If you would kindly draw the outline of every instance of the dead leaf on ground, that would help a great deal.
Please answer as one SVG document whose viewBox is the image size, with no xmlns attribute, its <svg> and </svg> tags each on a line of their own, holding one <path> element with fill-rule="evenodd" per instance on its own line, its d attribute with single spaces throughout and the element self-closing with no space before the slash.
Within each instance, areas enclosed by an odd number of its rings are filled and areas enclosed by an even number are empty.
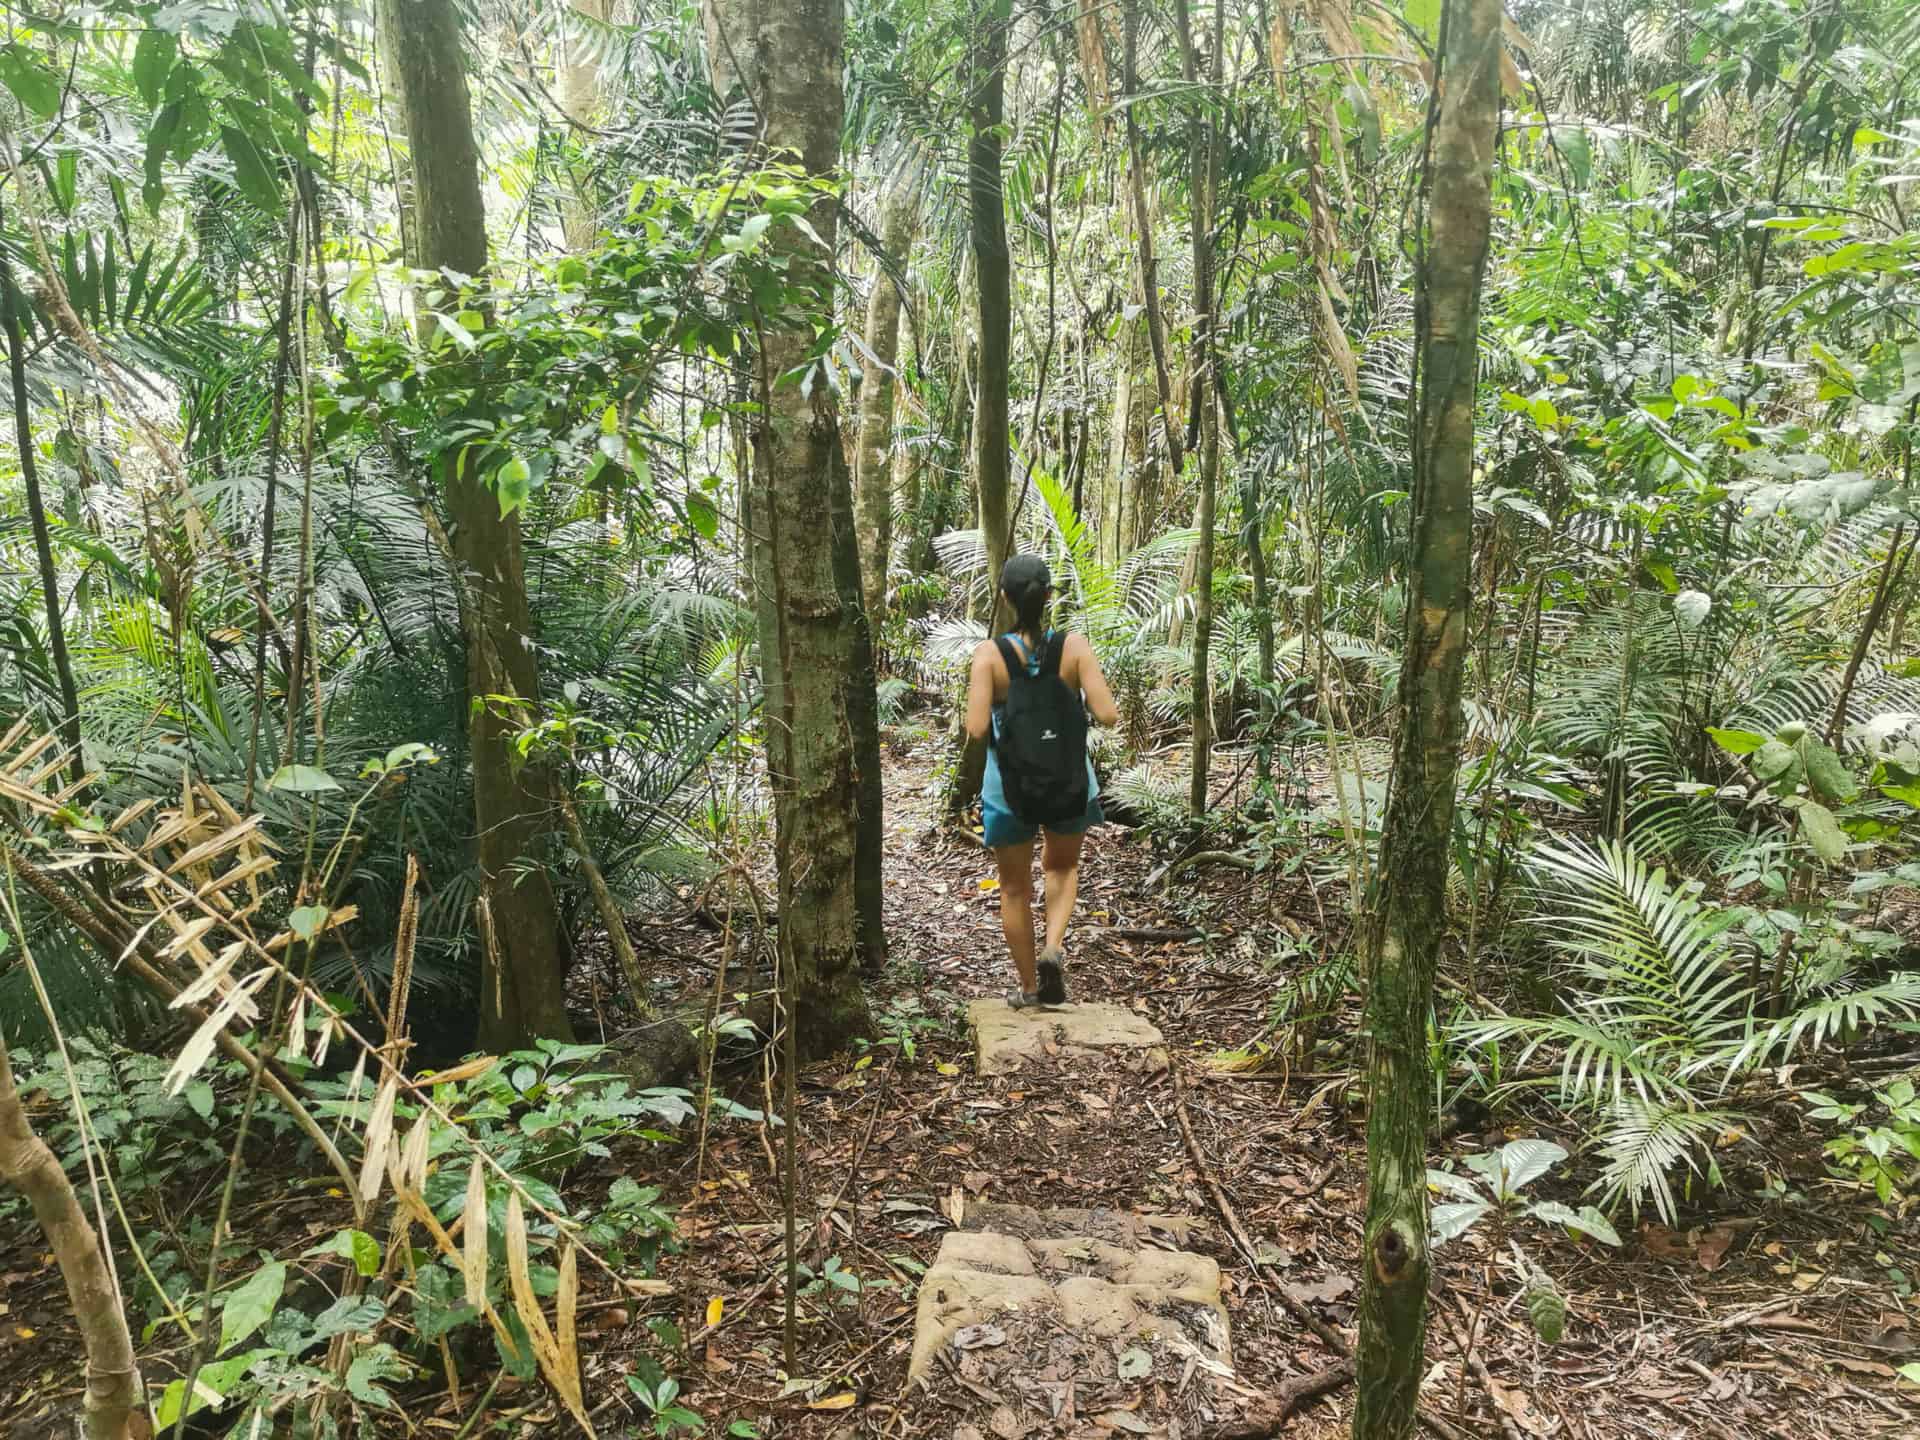
<svg viewBox="0 0 1920 1440">
<path fill-rule="evenodd" d="M 1355 1282 L 1350 1276 L 1333 1272 L 1317 1282 L 1294 1282 L 1286 1284 L 1283 1289 L 1289 1297 L 1303 1304 L 1314 1303 L 1329 1303 L 1340 1299 L 1354 1290 Z"/>
<path fill-rule="evenodd" d="M 1002 1327 L 988 1323 L 965 1326 L 954 1333 L 951 1342 L 956 1349 L 966 1351 L 1002 1345 L 1008 1339 Z"/>
<path fill-rule="evenodd" d="M 1702 1270 L 1710 1272 L 1717 1270 L 1724 1264 L 1736 1234 L 1731 1227 L 1721 1225 L 1713 1228 L 1700 1238 L 1695 1253 L 1698 1264 Z"/>
</svg>

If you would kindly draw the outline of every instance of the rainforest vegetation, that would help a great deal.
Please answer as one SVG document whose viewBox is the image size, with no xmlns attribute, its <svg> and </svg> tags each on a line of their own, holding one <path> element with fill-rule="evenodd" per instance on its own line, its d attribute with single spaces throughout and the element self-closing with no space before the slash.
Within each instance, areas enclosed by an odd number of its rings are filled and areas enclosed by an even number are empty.
<svg viewBox="0 0 1920 1440">
<path fill-rule="evenodd" d="M 1909 1435 L 1920 1428 L 1920 249 L 1920 5 L 1885 0 L 41 0 L 9 8 L 0 57 L 0 690 L 0 1434 L 15 1436 L 922 1436 Z M 961 705 L 974 646 L 1011 624 L 996 578 L 1017 552 L 1049 562 L 1055 624 L 1088 637 L 1120 710 L 1090 741 L 1101 799 L 1069 945 L 1073 985 L 1165 1038 L 1129 1063 L 1056 1039 L 1026 1076 L 985 1073 L 976 1001 L 1011 981 Z M 1168 1339 L 1171 1308 L 1034 1327 L 986 1310 L 922 1348 L 953 1287 L 953 1241 L 1003 1203 L 1081 1217 L 1061 1265 L 1137 1290 L 1151 1253 L 1197 1260 L 1214 1349 Z M 1113 1226 L 1161 1237 L 1123 1264 Z"/>
</svg>

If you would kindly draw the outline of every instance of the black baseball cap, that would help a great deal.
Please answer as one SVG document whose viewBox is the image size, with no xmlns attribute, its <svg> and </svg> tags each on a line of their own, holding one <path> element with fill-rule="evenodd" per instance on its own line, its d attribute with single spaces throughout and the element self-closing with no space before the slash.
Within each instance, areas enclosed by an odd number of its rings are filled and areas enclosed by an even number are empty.
<svg viewBox="0 0 1920 1440">
<path fill-rule="evenodd" d="M 1000 574 L 1000 589 L 1010 595 L 1028 591 L 1036 586 L 1043 589 L 1052 589 L 1050 569 L 1040 556 L 1032 554 L 1018 554 L 1008 559 Z"/>
</svg>

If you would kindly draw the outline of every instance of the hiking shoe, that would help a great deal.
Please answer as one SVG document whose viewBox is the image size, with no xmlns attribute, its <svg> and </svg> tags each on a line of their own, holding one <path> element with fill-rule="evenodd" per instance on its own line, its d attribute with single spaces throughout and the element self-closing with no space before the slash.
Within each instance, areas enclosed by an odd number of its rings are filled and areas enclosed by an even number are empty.
<svg viewBox="0 0 1920 1440">
<path fill-rule="evenodd" d="M 1007 1006 L 1015 1011 L 1038 1007 L 1043 1003 L 1038 995 L 1032 992 L 1024 992 L 1016 989 L 1008 992 L 1005 998 Z"/>
<path fill-rule="evenodd" d="M 1048 947 L 1041 952 L 1037 960 L 1038 982 L 1038 1003 L 1045 1006 L 1057 1006 L 1065 1004 L 1067 1000 L 1064 978 L 1064 957 L 1060 948 Z"/>
</svg>

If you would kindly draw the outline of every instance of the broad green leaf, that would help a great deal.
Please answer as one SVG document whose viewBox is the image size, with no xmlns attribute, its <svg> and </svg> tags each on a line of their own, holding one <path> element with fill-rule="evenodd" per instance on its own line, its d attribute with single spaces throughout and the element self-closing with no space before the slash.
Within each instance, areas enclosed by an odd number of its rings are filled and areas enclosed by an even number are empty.
<svg viewBox="0 0 1920 1440">
<path fill-rule="evenodd" d="M 296 908 L 288 916 L 288 926 L 299 939 L 311 940 L 325 924 L 330 912 L 326 906 L 309 905 Z"/>
<path fill-rule="evenodd" d="M 1590 1204 L 1578 1211 L 1559 1202 L 1545 1201 L 1530 1206 L 1527 1214 L 1546 1223 L 1560 1225 L 1573 1232 L 1588 1235 L 1609 1245 L 1616 1246 L 1622 1244 L 1619 1235 L 1603 1214 Z"/>
<path fill-rule="evenodd" d="M 223 1354 L 236 1344 L 255 1333 L 269 1321 L 284 1292 L 287 1268 L 283 1262 L 273 1261 L 261 1266 L 227 1297 L 221 1313 L 221 1335 L 217 1353 Z"/>
<path fill-rule="evenodd" d="M 223 1360 L 215 1361 L 202 1366 L 196 1378 L 192 1403 L 184 1407 L 186 1415 L 191 1416 L 211 1407 L 217 1409 L 257 1361 L 282 1353 L 272 1349 L 257 1349 Z M 155 1411 L 156 1426 L 163 1431 L 176 1425 L 182 1413 L 186 1381 L 182 1378 L 173 1381 L 167 1386 Z"/>
<path fill-rule="evenodd" d="M 516 454 L 495 471 L 495 485 L 502 519 L 507 517 L 526 503 L 530 495 L 531 481 L 530 467 L 524 458 Z"/>
<path fill-rule="evenodd" d="M 341 785 L 326 772 L 316 767 L 300 764 L 291 764 L 280 767 L 267 782 L 267 789 L 299 794 L 313 794 L 342 790 Z"/>
<path fill-rule="evenodd" d="M 0 80 L 31 113 L 40 119 L 50 118 L 60 110 L 63 90 L 62 80 L 40 65 L 31 52 L 18 45 L 8 45 L 0 54 Z"/>
<path fill-rule="evenodd" d="M 1710 596 L 1698 590 L 1684 589 L 1675 596 L 1674 606 L 1677 617 L 1690 628 L 1696 628 L 1705 622 L 1711 610 L 1712 602 Z"/>
<path fill-rule="evenodd" d="M 1437 1246 L 1466 1232 L 1492 1209 L 1491 1204 L 1483 1200 L 1435 1205 L 1430 1212 L 1429 1222 L 1432 1244 Z"/>
<path fill-rule="evenodd" d="M 1817 802 L 1809 800 L 1798 808 L 1799 825 L 1804 837 L 1820 858 L 1830 863 L 1837 862 L 1846 856 L 1847 838 L 1832 811 Z"/>
<path fill-rule="evenodd" d="M 1739 756 L 1752 754 L 1767 743 L 1767 737 L 1749 731 L 1708 727 L 1707 733 L 1717 746 L 1728 754 Z"/>
<path fill-rule="evenodd" d="M 158 104 L 168 74 L 171 69 L 178 51 L 178 40 L 174 34 L 160 28 L 151 28 L 142 31 L 136 44 L 132 72 L 136 86 L 143 100 L 150 107 Z"/>
<path fill-rule="evenodd" d="M 1859 787 L 1844 760 L 1822 741 L 1809 737 L 1801 742 L 1808 782 L 1823 799 L 1844 804 L 1858 799 Z"/>
<path fill-rule="evenodd" d="M 1787 776 L 1797 768 L 1799 761 L 1798 753 L 1794 747 L 1777 739 L 1769 739 L 1752 752 L 1750 763 L 1756 775 L 1764 781 L 1773 781 Z"/>
<path fill-rule="evenodd" d="M 352 1261 L 357 1272 L 364 1277 L 371 1277 L 378 1273 L 381 1261 L 381 1247 L 376 1239 L 362 1230 L 349 1228 L 341 1230 L 323 1245 L 317 1248 L 317 1253 L 337 1255 Z"/>
<path fill-rule="evenodd" d="M 202 1079 L 188 1083 L 182 1093 L 191 1108 L 204 1120 L 211 1120 L 214 1108 L 215 1098 L 210 1084 Z"/>
<path fill-rule="evenodd" d="M 243 195 L 260 209 L 270 214 L 279 214 L 282 204 L 279 186 L 273 170 L 251 136 L 234 126 L 222 126 L 221 131 L 222 146 L 235 171 L 236 182 Z"/>
<path fill-rule="evenodd" d="M 1500 1148 L 1500 1184 L 1505 1192 L 1511 1193 L 1551 1171 L 1553 1167 L 1568 1157 L 1566 1150 L 1553 1142 L 1535 1139 L 1522 1139 L 1510 1142 Z"/>
<path fill-rule="evenodd" d="M 687 497 L 687 511 L 690 523 L 701 536 L 710 540 L 716 537 L 719 524 L 719 513 L 712 500 L 702 492 L 690 492 Z"/>
<path fill-rule="evenodd" d="M 461 349 L 470 351 L 476 348 L 477 342 L 473 333 L 454 318 L 441 311 L 436 310 L 431 313 L 440 332 L 452 339 Z"/>
</svg>

